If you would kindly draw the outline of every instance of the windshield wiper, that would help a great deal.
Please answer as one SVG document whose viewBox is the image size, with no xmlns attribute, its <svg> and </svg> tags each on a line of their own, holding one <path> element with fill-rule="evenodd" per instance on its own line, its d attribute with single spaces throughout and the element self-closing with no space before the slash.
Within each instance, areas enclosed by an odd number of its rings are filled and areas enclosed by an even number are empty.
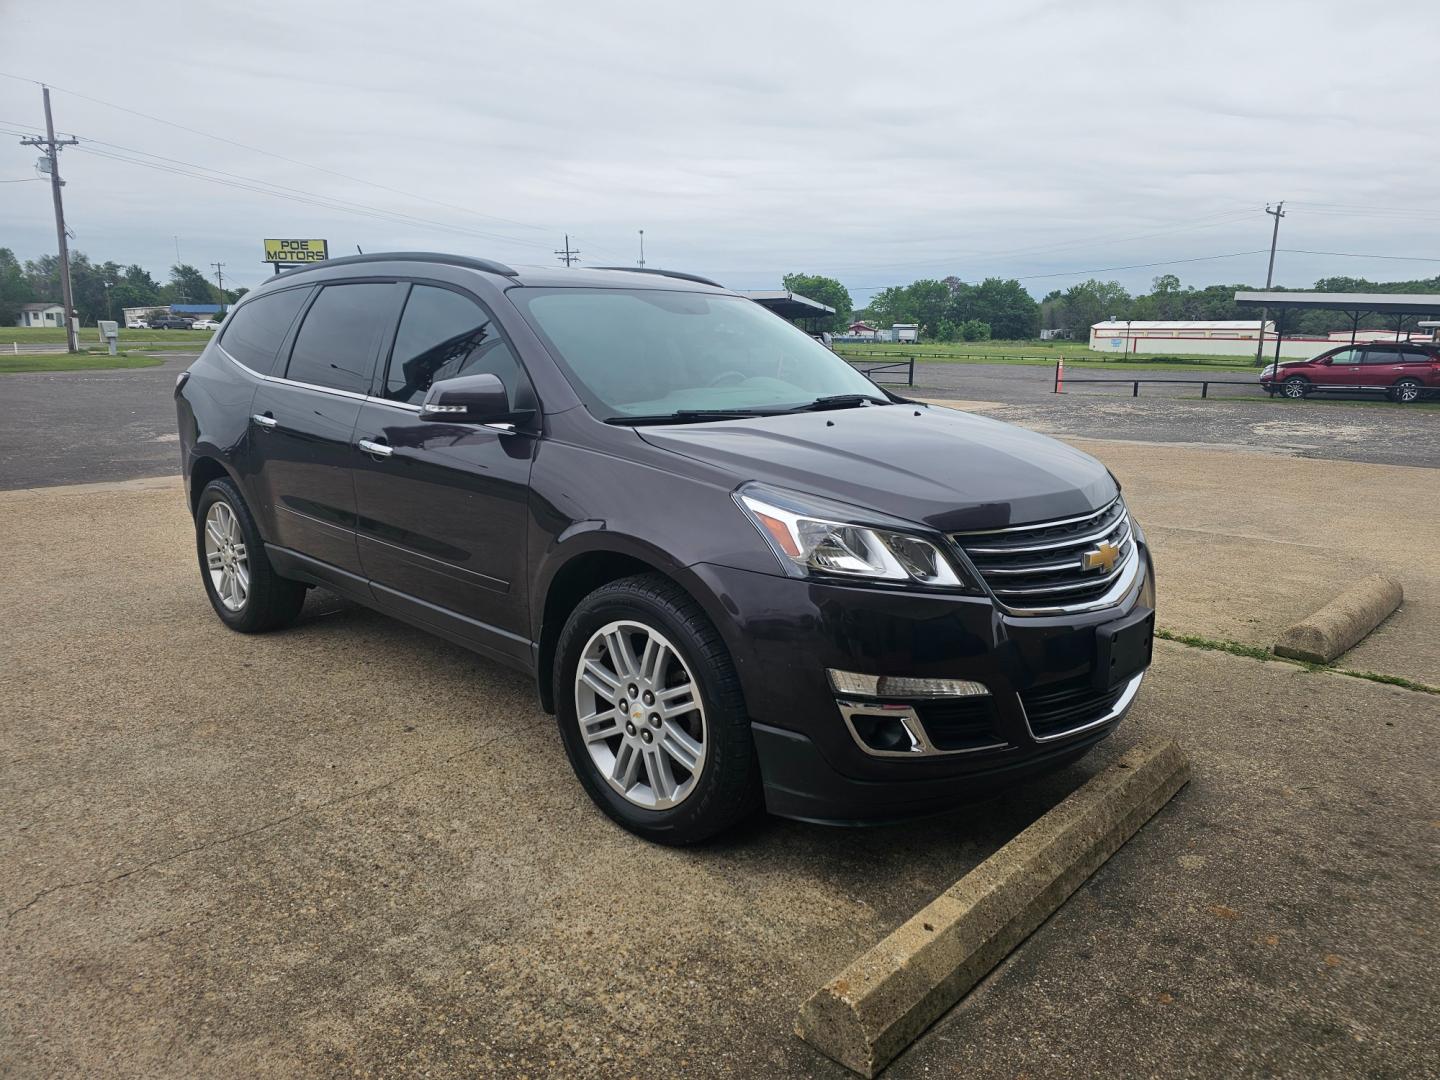
<svg viewBox="0 0 1440 1080">
<path fill-rule="evenodd" d="M 811 402 L 784 410 L 790 413 L 866 406 L 872 404 L 888 405 L 892 403 L 887 400 L 864 394 L 840 394 L 820 397 Z"/>
<path fill-rule="evenodd" d="M 697 422 L 751 418 L 778 414 L 773 410 L 719 409 L 683 409 L 671 413 L 609 417 L 604 421 L 608 424 L 633 426 L 638 425 Z"/>
</svg>

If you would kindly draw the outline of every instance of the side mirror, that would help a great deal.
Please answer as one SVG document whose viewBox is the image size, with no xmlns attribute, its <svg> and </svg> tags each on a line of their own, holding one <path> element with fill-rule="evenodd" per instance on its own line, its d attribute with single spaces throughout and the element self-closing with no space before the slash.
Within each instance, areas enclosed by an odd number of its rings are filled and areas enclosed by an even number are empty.
<svg viewBox="0 0 1440 1080">
<path fill-rule="evenodd" d="M 432 384 L 421 406 L 420 414 L 423 419 L 446 420 L 482 424 L 514 424 L 529 419 L 534 413 L 529 410 L 513 410 L 510 405 L 509 395 L 501 379 L 492 372 L 443 380 Z"/>
</svg>

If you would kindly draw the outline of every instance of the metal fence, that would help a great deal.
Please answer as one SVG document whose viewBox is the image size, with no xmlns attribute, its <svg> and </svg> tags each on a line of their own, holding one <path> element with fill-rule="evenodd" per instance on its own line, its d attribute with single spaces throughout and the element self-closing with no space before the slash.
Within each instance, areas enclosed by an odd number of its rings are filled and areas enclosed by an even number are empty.
<svg viewBox="0 0 1440 1080">
<path fill-rule="evenodd" d="M 898 380 L 893 380 L 889 377 L 904 375 L 903 385 L 913 387 L 915 358 L 911 357 L 881 362 L 858 360 L 844 357 L 845 360 L 868 378 L 877 383 L 890 381 L 895 385 L 899 385 Z"/>
<path fill-rule="evenodd" d="M 1200 385 L 1202 389 L 1201 398 L 1207 398 L 1210 385 L 1227 385 L 1242 386 L 1256 390 L 1264 390 L 1257 380 L 1198 379 L 1154 378 L 1110 378 L 1106 377 L 1092 378 L 1065 378 L 1063 360 L 1055 364 L 1053 392 L 1057 394 L 1064 392 L 1065 383 L 1078 384 L 1094 383 L 1127 384 L 1132 385 L 1132 397 L 1138 397 L 1140 385 L 1144 383 L 1155 383 L 1185 385 Z M 1269 392 L 1273 397 L 1273 389 Z"/>
</svg>

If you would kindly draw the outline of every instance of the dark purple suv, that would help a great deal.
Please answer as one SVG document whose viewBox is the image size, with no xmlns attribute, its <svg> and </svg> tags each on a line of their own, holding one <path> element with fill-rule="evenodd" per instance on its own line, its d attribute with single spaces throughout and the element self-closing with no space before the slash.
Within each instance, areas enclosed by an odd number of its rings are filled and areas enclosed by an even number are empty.
<svg viewBox="0 0 1440 1080">
<path fill-rule="evenodd" d="M 1015 426 L 906 400 L 879 388 L 805 333 L 738 294 L 692 275 L 646 270 L 514 269 L 488 260 L 415 253 L 342 258 L 279 276 L 245 297 L 176 386 L 179 428 L 201 578 L 218 618 L 240 632 L 276 629 L 297 618 L 308 587 L 321 586 L 533 675 L 542 707 L 554 713 L 573 770 L 597 804 L 623 826 L 660 843 L 690 843 L 722 830 L 756 808 L 814 821 L 871 822 L 947 808 L 1075 760 L 1112 731 L 1133 702 L 1150 659 L 1155 595 L 1149 550 L 1109 471 L 1086 453 Z"/>
</svg>

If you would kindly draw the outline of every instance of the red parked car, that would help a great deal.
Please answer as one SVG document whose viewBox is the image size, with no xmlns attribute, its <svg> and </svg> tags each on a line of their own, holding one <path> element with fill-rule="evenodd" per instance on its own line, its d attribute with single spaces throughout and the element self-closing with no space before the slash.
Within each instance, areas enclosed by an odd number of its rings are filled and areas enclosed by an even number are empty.
<svg viewBox="0 0 1440 1080">
<path fill-rule="evenodd" d="M 1368 343 L 1338 347 L 1309 360 L 1281 362 L 1277 375 L 1275 363 L 1270 365 L 1260 375 L 1261 386 L 1272 394 L 1277 391 L 1290 398 L 1299 399 L 1316 392 L 1380 392 L 1401 403 L 1408 403 L 1440 390 L 1440 344 L 1408 342 Z"/>
</svg>

